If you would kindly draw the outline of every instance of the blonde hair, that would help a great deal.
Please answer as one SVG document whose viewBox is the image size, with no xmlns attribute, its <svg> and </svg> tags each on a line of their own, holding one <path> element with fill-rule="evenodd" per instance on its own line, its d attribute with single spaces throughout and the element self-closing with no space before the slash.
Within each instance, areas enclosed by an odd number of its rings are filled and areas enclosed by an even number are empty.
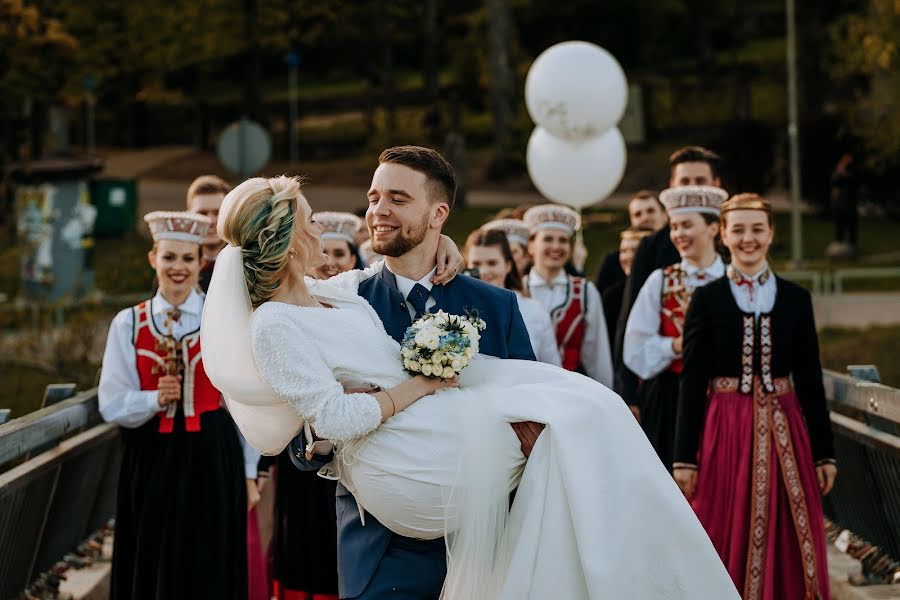
<svg viewBox="0 0 900 600">
<path fill-rule="evenodd" d="M 319 243 L 308 227 L 308 222 L 312 211 L 301 191 L 302 180 L 292 177 L 281 176 L 272 178 L 259 177 L 246 180 L 228 194 L 223 203 L 224 218 L 219 220 L 218 235 L 228 243 L 242 248 L 243 269 L 252 305 L 256 307 L 272 298 L 283 281 L 289 262 L 293 258 L 306 265 L 318 251 Z M 296 230 L 298 243 L 294 243 Z"/>
</svg>

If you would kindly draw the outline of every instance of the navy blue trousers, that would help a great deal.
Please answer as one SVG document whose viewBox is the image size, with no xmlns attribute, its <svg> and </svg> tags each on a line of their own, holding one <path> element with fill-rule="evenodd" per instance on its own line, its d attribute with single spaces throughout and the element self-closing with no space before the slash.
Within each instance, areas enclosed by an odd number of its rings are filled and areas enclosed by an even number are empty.
<svg viewBox="0 0 900 600">
<path fill-rule="evenodd" d="M 363 593 L 352 600 L 438 600 L 446 573 L 446 548 L 443 538 L 427 541 L 418 540 L 392 535 L 389 545 L 370 582 Z"/>
</svg>

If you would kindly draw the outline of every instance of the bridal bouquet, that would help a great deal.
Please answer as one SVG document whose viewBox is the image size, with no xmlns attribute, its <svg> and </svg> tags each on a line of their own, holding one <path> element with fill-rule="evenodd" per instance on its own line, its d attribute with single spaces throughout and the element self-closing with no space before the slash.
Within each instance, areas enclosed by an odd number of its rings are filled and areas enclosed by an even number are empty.
<svg viewBox="0 0 900 600">
<path fill-rule="evenodd" d="M 401 347 L 401 355 L 406 370 L 424 375 L 449 379 L 458 375 L 468 364 L 478 351 L 480 334 L 486 326 L 476 313 L 469 313 L 464 316 L 449 314 L 443 311 L 435 313 L 426 313 L 412 324 L 406 331 Z"/>
</svg>

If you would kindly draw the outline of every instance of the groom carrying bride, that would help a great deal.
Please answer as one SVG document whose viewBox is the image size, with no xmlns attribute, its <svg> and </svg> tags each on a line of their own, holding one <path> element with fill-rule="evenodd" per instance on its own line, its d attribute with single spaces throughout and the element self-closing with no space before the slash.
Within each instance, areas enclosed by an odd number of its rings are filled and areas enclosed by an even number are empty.
<svg viewBox="0 0 900 600">
<path fill-rule="evenodd" d="M 445 288 L 428 286 L 456 273 L 443 267 L 449 239 L 435 240 L 448 215 L 454 185 L 451 171 L 429 151 L 410 148 L 386 152 L 372 182 L 368 220 L 377 244 L 392 260 L 316 282 L 304 275 L 325 261 L 320 231 L 297 180 L 287 177 L 248 179 L 226 196 L 218 230 L 228 245 L 220 255 L 203 314 L 204 364 L 243 433 L 261 452 L 278 453 L 307 425 L 338 448 L 326 470 L 351 492 L 337 503 L 342 596 L 372 599 L 519 600 L 613 598 L 724 600 L 739 596 L 703 528 L 620 397 L 589 377 L 516 356 L 532 358 L 527 335 L 512 294 L 462 277 Z M 464 351 L 469 363 L 444 369 L 460 374 L 448 379 L 429 377 L 425 366 L 442 364 L 446 356 L 427 354 L 432 362 L 420 364 L 410 359 L 410 344 Z M 457 328 L 396 342 L 416 314 L 424 314 L 433 305 L 447 311 L 415 321 L 441 319 Z M 292 454 L 306 457 L 306 439 L 293 442 Z M 477 310 L 480 317 L 460 328 L 462 314 Z M 479 353 L 477 331 L 487 322 Z M 509 507 L 510 490 L 517 489 L 515 502 Z"/>
<path fill-rule="evenodd" d="M 437 270 L 436 257 L 441 231 L 452 209 L 457 186 L 456 177 L 450 164 L 436 151 L 418 146 L 401 146 L 383 150 L 367 196 L 369 204 L 366 217 L 374 252 L 385 256 L 385 269 L 359 284 L 359 294 L 371 304 L 381 319 L 388 334 L 399 343 L 412 322 L 424 313 L 442 310 L 451 314 L 462 314 L 474 308 L 488 325 L 479 342 L 481 353 L 499 358 L 535 360 L 514 293 L 466 276 L 458 276 L 445 285 L 433 285 L 431 281 Z M 440 595 L 447 569 L 445 539 L 422 540 L 405 537 L 392 532 L 368 513 L 363 516 L 355 498 L 339 483 L 337 493 L 339 586 L 341 599 L 372 600 L 386 598 L 401 600 L 436 600 Z M 291 443 L 291 455 L 296 467 L 315 471 L 331 460 L 331 455 L 314 455 L 312 460 L 305 459 L 307 441 L 302 434 Z M 531 422 L 512 424 L 524 452 L 528 456 L 543 425 Z"/>
</svg>

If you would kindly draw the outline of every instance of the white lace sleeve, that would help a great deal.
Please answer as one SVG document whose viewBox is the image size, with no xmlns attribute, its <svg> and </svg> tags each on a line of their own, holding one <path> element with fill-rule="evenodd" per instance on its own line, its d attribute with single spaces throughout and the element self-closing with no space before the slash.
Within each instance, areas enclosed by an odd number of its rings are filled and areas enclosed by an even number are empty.
<svg viewBox="0 0 900 600">
<path fill-rule="evenodd" d="M 383 269 L 384 265 L 384 261 L 380 260 L 362 270 L 355 269 L 341 273 L 331 278 L 327 279 L 328 284 L 346 290 L 356 293 L 361 282 L 380 273 Z M 306 281 L 307 285 L 314 285 L 315 280 L 307 276 Z"/>
<path fill-rule="evenodd" d="M 262 375 L 280 397 L 293 407 L 315 430 L 318 436 L 335 441 L 342 441 L 360 437 L 376 429 L 381 424 L 381 409 L 377 400 L 370 394 L 345 394 L 342 386 L 336 380 L 331 370 L 315 350 L 316 346 L 304 331 L 298 319 L 277 311 L 265 311 L 254 316 L 252 327 L 252 345 L 257 366 Z"/>
</svg>

